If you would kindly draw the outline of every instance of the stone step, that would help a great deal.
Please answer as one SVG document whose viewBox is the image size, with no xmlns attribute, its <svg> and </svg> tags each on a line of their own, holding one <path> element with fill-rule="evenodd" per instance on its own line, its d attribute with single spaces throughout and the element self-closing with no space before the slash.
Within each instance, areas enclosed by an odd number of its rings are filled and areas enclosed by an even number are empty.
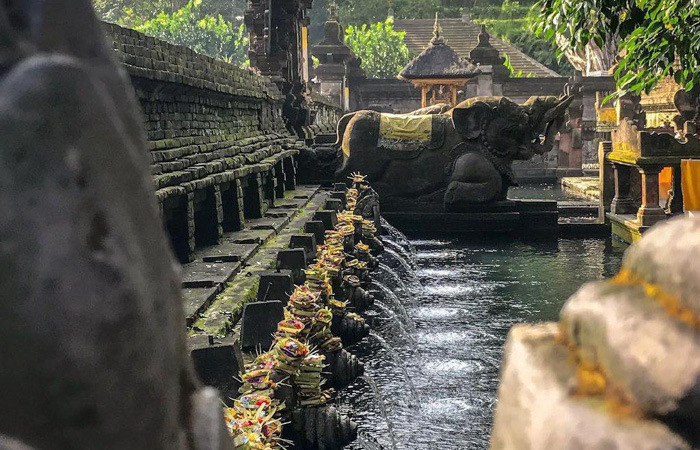
<svg viewBox="0 0 700 450">
<path fill-rule="evenodd" d="M 653 420 L 647 420 L 621 414 L 612 414 L 604 399 L 597 397 L 584 397 L 576 395 L 577 379 L 577 368 L 566 347 L 558 339 L 559 329 L 556 323 L 535 325 L 517 325 L 512 328 L 506 344 L 501 372 L 501 381 L 491 440 L 491 450 L 543 450 L 547 449 L 630 450 L 691 449 L 690 445 L 661 422 Z"/>
<path fill-rule="evenodd" d="M 205 262 L 213 262 L 217 261 L 224 262 L 238 262 L 245 263 L 259 248 L 259 244 L 252 243 L 250 244 L 237 244 L 226 240 L 219 245 L 209 248 L 201 250 L 195 253 L 195 258 L 200 259 Z"/>
<path fill-rule="evenodd" d="M 299 208 L 286 226 L 278 232 L 271 230 L 255 230 L 231 233 L 231 236 L 225 236 L 225 240 L 231 243 L 246 241 L 257 247 L 253 255 L 246 260 L 241 272 L 237 274 L 217 296 L 200 316 L 198 320 L 193 322 L 195 332 L 216 335 L 225 334 L 231 332 L 231 326 L 239 320 L 246 304 L 256 299 L 261 275 L 274 268 L 277 262 L 278 251 L 289 248 L 292 237 L 299 234 L 304 229 L 307 222 L 311 221 L 314 213 L 325 205 L 328 194 L 316 186 L 311 189 L 301 187 L 300 191 L 304 195 L 312 191 L 311 197 Z M 292 191 L 291 195 L 296 195 L 296 191 Z M 265 236 L 259 235 L 266 232 Z"/>
<path fill-rule="evenodd" d="M 197 250 L 193 262 L 183 265 L 183 302 L 188 326 L 193 326 L 201 314 L 208 309 L 236 274 L 245 269 L 248 275 L 270 269 L 278 257 L 274 248 L 286 248 L 289 244 L 290 236 L 304 228 L 304 222 L 310 220 L 311 215 L 303 215 L 299 213 L 309 206 L 314 211 L 325 203 L 327 194 L 319 194 L 319 186 L 299 186 L 297 190 L 285 193 L 287 197 L 298 196 L 305 198 L 291 201 L 290 205 L 297 205 L 296 209 L 281 209 L 270 217 L 249 220 L 245 230 L 224 234 L 221 244 Z M 219 329 L 224 329 L 229 317 L 237 316 L 241 312 L 220 311 L 216 319 Z M 239 297 L 245 297 L 245 293 L 254 286 L 254 277 L 249 277 Z"/>
<path fill-rule="evenodd" d="M 241 264 L 237 262 L 195 262 L 187 264 L 183 274 L 183 287 L 188 288 L 204 288 L 221 286 L 227 282 L 240 270 Z"/>
<path fill-rule="evenodd" d="M 610 281 L 587 284 L 568 300 L 561 313 L 561 324 L 568 342 L 577 348 L 578 356 L 594 367 L 599 367 L 609 380 L 609 384 L 619 388 L 644 411 L 655 415 L 679 418 L 696 429 L 700 429 L 700 359 L 700 333 L 687 324 L 669 315 L 660 303 L 647 295 L 642 287 L 620 285 Z"/>
</svg>

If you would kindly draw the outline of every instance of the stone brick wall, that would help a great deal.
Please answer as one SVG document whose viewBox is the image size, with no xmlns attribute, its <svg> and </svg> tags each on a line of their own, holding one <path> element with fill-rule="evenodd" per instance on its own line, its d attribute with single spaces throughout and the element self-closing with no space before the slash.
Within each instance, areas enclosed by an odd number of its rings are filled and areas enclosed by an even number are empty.
<svg viewBox="0 0 700 450">
<path fill-rule="evenodd" d="M 282 114 L 283 97 L 270 79 L 197 53 L 185 47 L 174 45 L 113 24 L 105 24 L 107 39 L 111 41 L 117 57 L 127 70 L 142 107 L 152 174 L 165 225 L 171 237 L 174 249 L 182 262 L 191 261 L 195 248 L 218 243 L 224 231 L 235 231 L 244 227 L 246 220 L 262 217 L 275 198 L 284 195 L 285 188 L 293 188 L 295 184 L 295 156 L 303 143 L 285 129 Z M 325 112 L 319 115 L 320 120 L 335 120 L 334 116 Z"/>
</svg>

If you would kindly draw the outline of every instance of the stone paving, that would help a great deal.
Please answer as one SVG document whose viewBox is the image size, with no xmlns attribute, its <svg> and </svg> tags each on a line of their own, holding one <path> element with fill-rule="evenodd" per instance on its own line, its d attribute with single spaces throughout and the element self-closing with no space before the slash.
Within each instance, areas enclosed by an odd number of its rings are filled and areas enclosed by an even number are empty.
<svg viewBox="0 0 700 450">
<path fill-rule="evenodd" d="M 561 179 L 561 185 L 563 190 L 568 193 L 576 196 L 594 200 L 599 200 L 600 196 L 599 179 L 596 177 L 565 177 Z"/>
</svg>

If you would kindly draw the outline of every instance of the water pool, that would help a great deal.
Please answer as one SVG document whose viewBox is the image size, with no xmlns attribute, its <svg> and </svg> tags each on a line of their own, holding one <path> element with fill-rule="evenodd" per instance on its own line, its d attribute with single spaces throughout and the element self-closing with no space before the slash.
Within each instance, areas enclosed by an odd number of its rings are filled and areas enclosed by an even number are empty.
<svg viewBox="0 0 700 450">
<path fill-rule="evenodd" d="M 611 276 L 619 269 L 623 249 L 604 239 L 557 239 L 535 242 L 507 242 L 496 239 L 453 240 L 447 239 L 414 239 L 400 247 L 396 236 L 387 238 L 388 251 L 382 258 L 383 265 L 374 278 L 381 283 L 373 288 L 379 301 L 367 315 L 372 323 L 373 334 L 351 349 L 365 364 L 367 377 L 359 380 L 339 394 L 338 406 L 359 424 L 360 438 L 347 449 L 487 449 L 496 399 L 501 353 L 509 328 L 515 323 L 557 320 L 559 310 L 566 299 L 585 282 Z"/>
</svg>

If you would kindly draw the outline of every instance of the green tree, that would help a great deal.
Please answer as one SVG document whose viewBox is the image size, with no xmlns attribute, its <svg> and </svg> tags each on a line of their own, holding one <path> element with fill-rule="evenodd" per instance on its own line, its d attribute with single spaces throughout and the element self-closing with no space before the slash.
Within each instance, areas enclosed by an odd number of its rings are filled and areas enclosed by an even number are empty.
<svg viewBox="0 0 700 450">
<path fill-rule="evenodd" d="M 518 30 L 505 37 L 509 42 L 526 54 L 561 75 L 566 76 L 570 76 L 574 74 L 574 69 L 566 59 L 560 59 L 556 57 L 556 51 L 549 42 L 539 37 L 534 36 L 532 32 L 525 30 Z"/>
<path fill-rule="evenodd" d="M 370 78 L 395 78 L 400 71 L 412 58 L 412 54 L 404 42 L 405 33 L 393 30 L 393 21 L 388 19 L 383 22 L 377 22 L 368 27 L 365 23 L 361 26 L 349 26 L 346 30 L 345 35 L 346 43 L 362 61 L 362 67 Z"/>
<path fill-rule="evenodd" d="M 154 18 L 161 12 L 165 12 L 171 14 L 185 6 L 188 0 L 93 0 L 95 9 L 99 17 L 106 21 L 132 27 Z M 238 17 L 242 17 L 246 8 L 246 0 L 204 0 L 199 8 L 202 14 L 217 17 L 221 14 L 227 21 L 234 21 Z"/>
<path fill-rule="evenodd" d="M 650 92 L 659 81 L 668 76 L 673 76 L 677 83 L 689 90 L 700 82 L 700 0 L 576 0 L 541 0 L 539 4 L 542 11 L 535 31 L 550 41 L 559 45 L 560 56 L 569 51 L 579 50 L 593 42 L 602 49 L 611 39 L 619 39 L 619 59 L 615 74 L 618 85 L 618 94 L 629 92 Z"/>
<path fill-rule="evenodd" d="M 186 0 L 94 0 L 94 5 L 97 15 L 105 21 L 118 24 L 124 26 L 133 26 L 154 17 L 161 11 L 173 12 L 181 8 L 186 2 Z"/>
<path fill-rule="evenodd" d="M 226 20 L 221 15 L 215 16 L 203 14 L 201 10 L 202 0 L 190 0 L 185 6 L 171 14 L 162 12 L 154 18 L 136 26 L 135 29 L 148 35 L 163 39 L 174 44 L 183 45 L 197 52 L 238 65 L 244 65 L 247 58 L 248 40 L 243 23 L 237 26 Z"/>
</svg>

